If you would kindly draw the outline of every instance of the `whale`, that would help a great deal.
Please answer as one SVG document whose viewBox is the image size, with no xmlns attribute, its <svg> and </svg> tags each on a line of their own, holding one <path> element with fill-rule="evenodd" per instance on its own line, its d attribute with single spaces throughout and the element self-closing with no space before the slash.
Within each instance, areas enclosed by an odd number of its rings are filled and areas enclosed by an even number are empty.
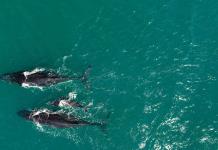
<svg viewBox="0 0 218 150">
<path fill-rule="evenodd" d="M 64 96 L 66 97 L 62 97 L 56 100 L 48 102 L 47 104 L 53 106 L 63 108 L 80 108 L 84 109 L 85 113 L 87 111 L 88 107 L 89 106 L 84 106 L 79 102 L 75 101 L 74 98 L 72 99 L 68 96 Z"/>
<path fill-rule="evenodd" d="M 84 83 L 88 80 L 87 79 L 91 67 L 89 66 L 82 76 L 74 77 L 69 77 L 61 75 L 54 71 L 50 69 L 38 68 L 28 71 L 21 71 L 9 73 L 4 74 L 0 75 L 0 79 L 3 80 L 8 81 L 12 83 L 15 83 L 21 86 L 26 87 L 44 87 L 49 86 L 63 82 L 67 82 L 66 81 L 79 79 L 80 80 Z"/>
<path fill-rule="evenodd" d="M 84 108 L 84 106 L 78 102 L 72 100 L 66 99 L 60 99 L 58 100 L 52 101 L 48 103 L 50 105 L 60 107 L 75 107 Z"/>
<path fill-rule="evenodd" d="M 81 103 L 67 99 L 59 99 L 61 100 L 57 100 L 49 102 L 46 104 L 53 106 L 63 108 L 68 108 L 66 109 L 71 108 L 80 108 L 84 110 L 84 112 L 87 112 L 88 108 L 88 106 L 83 106 Z"/>
<path fill-rule="evenodd" d="M 93 122 L 89 122 L 78 118 L 74 116 L 65 114 L 65 113 L 60 112 L 56 112 L 49 110 L 45 109 L 37 110 L 25 110 L 25 109 L 17 112 L 17 114 L 21 117 L 25 119 L 39 124 L 57 128 L 69 128 L 83 126 L 97 126 L 102 128 L 106 125 L 103 123 Z"/>
</svg>

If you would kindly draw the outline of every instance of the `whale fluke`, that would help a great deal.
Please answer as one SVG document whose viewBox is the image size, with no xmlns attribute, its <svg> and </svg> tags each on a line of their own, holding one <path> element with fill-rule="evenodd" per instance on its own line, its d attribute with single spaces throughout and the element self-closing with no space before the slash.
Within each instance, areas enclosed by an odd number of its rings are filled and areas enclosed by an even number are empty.
<svg viewBox="0 0 218 150">
<path fill-rule="evenodd" d="M 93 66 L 89 65 L 82 75 L 77 77 L 72 77 L 71 79 L 73 80 L 77 79 L 81 81 L 85 86 L 88 90 L 90 87 L 89 83 L 88 82 L 88 78 L 91 72 L 92 68 L 92 67 Z"/>
<path fill-rule="evenodd" d="M 81 77 L 80 76 L 81 81 L 85 83 L 86 82 L 87 82 L 89 76 L 91 71 L 92 67 L 90 64 L 87 69 L 86 69 Z"/>
</svg>

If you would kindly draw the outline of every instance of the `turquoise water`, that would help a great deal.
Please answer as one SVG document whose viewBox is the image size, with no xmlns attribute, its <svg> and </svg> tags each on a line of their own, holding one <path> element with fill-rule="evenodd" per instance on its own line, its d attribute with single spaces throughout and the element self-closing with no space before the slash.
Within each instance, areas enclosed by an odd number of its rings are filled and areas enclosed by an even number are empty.
<svg viewBox="0 0 218 150">
<path fill-rule="evenodd" d="M 79 150 L 133 150 L 144 149 L 148 150 L 159 149 L 204 149 L 213 150 L 218 149 L 218 85 L 217 81 L 218 77 L 218 0 L 185 0 L 181 1 L 171 0 L 113 0 L 109 1 L 97 0 L 92 1 L 82 0 L 42 1 L 16 0 L 8 1 L 2 0 L 0 4 L 0 73 L 31 69 L 38 67 L 51 68 L 63 74 L 70 75 L 77 75 L 84 71 L 90 63 L 93 67 L 89 79 L 92 89 L 87 89 L 78 81 L 60 84 L 44 90 L 32 89 L 25 89 L 18 86 L 4 82 L 0 82 L 1 103 L 0 108 L 0 150 L 66 150 L 70 149 Z M 79 101 L 87 105 L 93 104 L 87 114 L 74 110 L 73 112 L 82 118 L 93 121 L 104 121 L 108 122 L 106 133 L 95 127 L 85 127 L 69 129 L 56 129 L 45 127 L 40 127 L 17 116 L 16 112 L 22 109 L 44 108 L 46 102 L 67 94 L 72 91 L 77 92 Z M 107 113 L 111 113 L 110 117 L 106 119 Z"/>
</svg>

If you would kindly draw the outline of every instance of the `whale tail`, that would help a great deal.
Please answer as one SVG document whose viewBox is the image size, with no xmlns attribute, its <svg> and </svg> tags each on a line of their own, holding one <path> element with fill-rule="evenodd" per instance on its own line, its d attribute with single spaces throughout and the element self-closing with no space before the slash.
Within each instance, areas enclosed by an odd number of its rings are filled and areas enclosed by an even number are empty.
<svg viewBox="0 0 218 150">
<path fill-rule="evenodd" d="M 90 87 L 88 80 L 89 75 L 91 71 L 92 67 L 90 64 L 81 76 L 79 76 L 68 78 L 70 80 L 79 80 L 85 85 L 88 90 Z"/>
<path fill-rule="evenodd" d="M 100 126 L 99 126 L 102 132 L 105 133 L 106 133 L 107 129 L 107 123 L 103 122 L 103 124 L 102 122 Z"/>
<path fill-rule="evenodd" d="M 88 78 L 90 74 L 92 67 L 90 64 L 87 69 L 86 69 L 82 75 L 82 76 L 79 77 L 79 78 L 81 81 L 86 87 L 88 90 L 90 87 L 90 85 L 88 81 Z"/>
<path fill-rule="evenodd" d="M 89 74 L 90 74 L 92 67 L 90 64 L 86 70 L 85 70 L 83 74 L 80 78 L 82 82 L 87 82 Z"/>
<path fill-rule="evenodd" d="M 105 133 L 107 128 L 107 124 L 104 122 L 100 123 L 96 122 L 92 123 L 91 124 L 91 125 L 99 127 L 101 130 L 101 131 Z"/>
<path fill-rule="evenodd" d="M 96 122 L 92 123 L 92 125 L 98 126 L 104 134 L 107 134 L 108 118 L 109 119 L 111 115 L 111 112 L 109 112 L 106 116 L 105 120 L 106 119 L 105 121 L 100 123 Z"/>
</svg>

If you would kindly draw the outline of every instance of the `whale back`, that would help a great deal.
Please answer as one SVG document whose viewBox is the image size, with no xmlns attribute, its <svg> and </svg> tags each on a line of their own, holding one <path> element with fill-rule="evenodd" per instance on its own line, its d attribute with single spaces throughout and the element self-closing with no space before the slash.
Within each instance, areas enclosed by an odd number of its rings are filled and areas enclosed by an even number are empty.
<svg viewBox="0 0 218 150">
<path fill-rule="evenodd" d="M 47 71 L 43 71 L 41 72 L 37 72 L 33 74 L 27 76 L 25 82 L 30 84 L 31 86 L 31 84 L 41 86 L 46 86 L 54 84 L 65 81 L 66 80 L 68 79 L 66 78 L 65 78 L 53 72 Z"/>
</svg>

